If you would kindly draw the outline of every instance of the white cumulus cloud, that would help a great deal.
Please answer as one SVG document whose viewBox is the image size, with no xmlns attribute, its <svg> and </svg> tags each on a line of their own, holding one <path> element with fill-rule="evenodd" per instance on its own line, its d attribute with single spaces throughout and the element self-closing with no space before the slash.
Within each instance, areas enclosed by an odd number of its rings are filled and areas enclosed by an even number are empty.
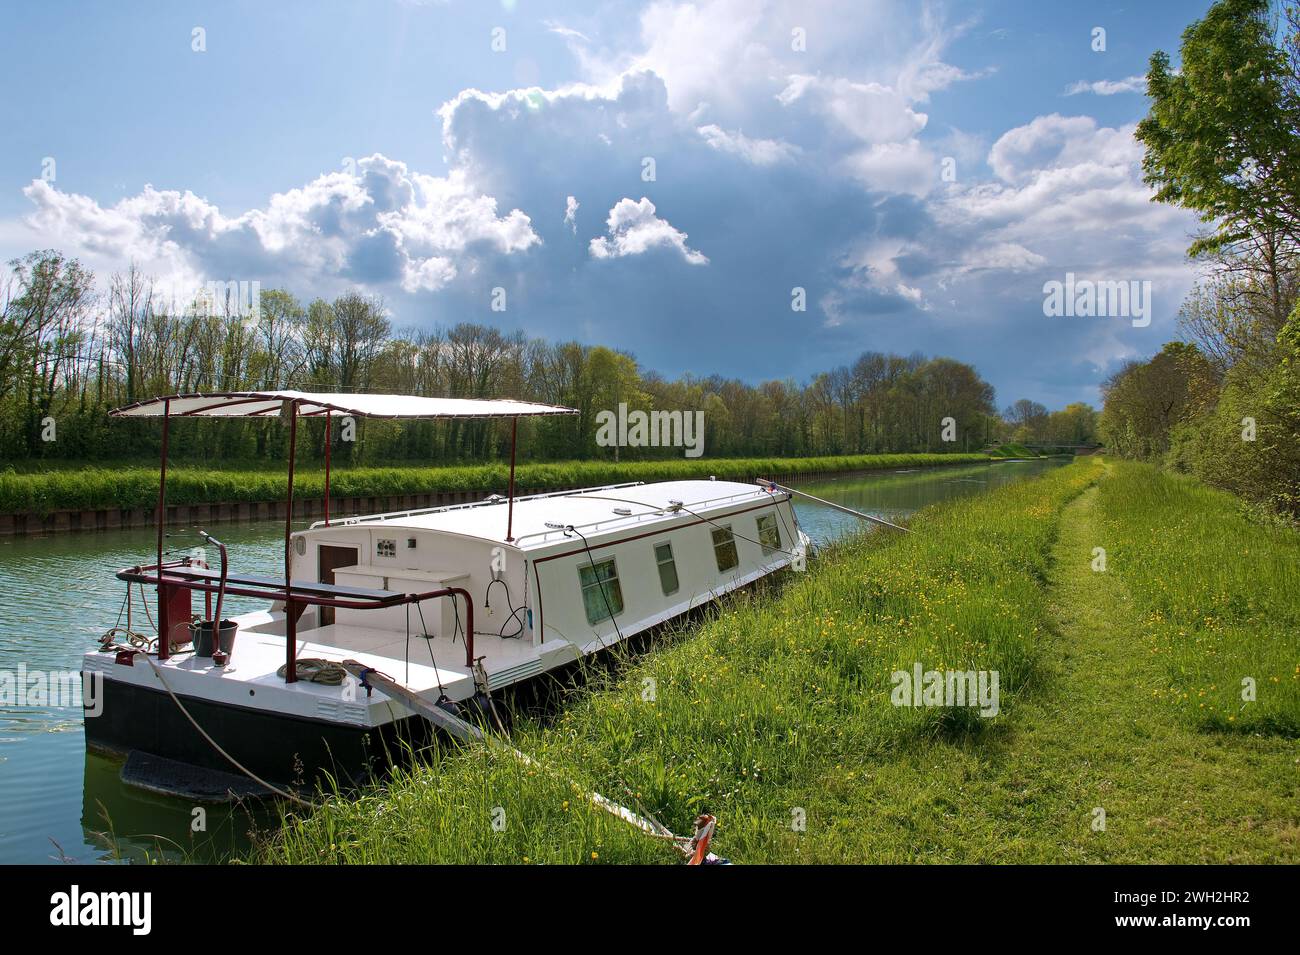
<svg viewBox="0 0 1300 955">
<path fill-rule="evenodd" d="M 666 220 L 657 216 L 655 205 L 647 198 L 643 197 L 638 201 L 623 197 L 611 209 L 607 219 L 607 235 L 591 239 L 589 247 L 591 257 L 599 259 L 616 258 L 642 254 L 653 249 L 668 248 L 676 250 L 689 264 L 702 265 L 709 263 L 707 256 L 687 246 L 687 234 L 675 228 Z"/>
<path fill-rule="evenodd" d="M 738 156 L 751 164 L 762 166 L 772 165 L 792 160 L 799 154 L 800 148 L 781 140 L 749 138 L 740 131 L 728 132 L 713 123 L 698 127 L 697 132 L 712 149 Z"/>
<path fill-rule="evenodd" d="M 1138 75 L 1127 77 L 1121 80 L 1077 81 L 1066 88 L 1065 95 L 1070 96 L 1086 93 L 1091 93 L 1096 95 L 1107 96 L 1125 93 L 1142 93 L 1146 91 L 1146 82 L 1145 77 Z"/>
<path fill-rule="evenodd" d="M 378 286 L 397 281 L 406 291 L 437 290 L 456 278 L 460 265 L 487 254 L 511 255 L 541 244 L 528 216 L 516 208 L 500 216 L 495 199 L 474 189 L 460 169 L 440 178 L 412 171 L 404 164 L 377 154 L 356 162 L 354 171 L 327 173 L 304 185 L 271 196 L 265 205 L 231 218 L 194 193 L 146 188 L 140 193 L 106 207 L 86 196 L 63 192 L 38 179 L 23 191 L 35 208 L 23 219 L 33 237 L 114 268 L 133 261 L 164 281 L 237 275 L 286 277 L 286 273 L 306 280 L 343 278 Z"/>
</svg>

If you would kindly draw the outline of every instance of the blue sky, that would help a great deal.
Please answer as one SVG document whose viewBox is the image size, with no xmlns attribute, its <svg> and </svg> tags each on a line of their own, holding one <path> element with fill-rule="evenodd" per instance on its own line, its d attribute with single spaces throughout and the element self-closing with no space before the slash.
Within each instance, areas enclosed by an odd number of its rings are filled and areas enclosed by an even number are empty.
<svg viewBox="0 0 1300 955">
<path fill-rule="evenodd" d="M 398 327 L 475 321 L 624 348 L 661 373 L 804 379 L 870 349 L 947 355 L 973 363 L 996 386 L 1001 406 L 1023 396 L 1054 406 L 1097 398 L 1097 384 L 1124 359 L 1149 355 L 1176 334 L 1176 312 L 1196 273 L 1182 255 L 1197 222 L 1183 211 L 1150 204 L 1131 127 L 1147 110 L 1139 78 L 1153 49 L 1176 53 L 1181 32 L 1208 3 L 1087 4 L 855 2 L 460 3 L 378 0 L 368 3 L 7 4 L 1 34 L 0 256 L 52 245 L 107 274 L 134 261 L 179 297 L 211 280 L 255 281 L 309 298 L 359 286 L 384 298 Z M 1151 281 L 1153 319 L 1045 317 L 1042 285 L 1070 273 L 1095 280 Z M 791 310 L 793 288 L 806 289 L 807 310 Z M 505 289 L 505 312 L 491 310 L 495 288 Z M 1094 51 L 1093 28 L 1105 29 L 1105 51 Z"/>
</svg>

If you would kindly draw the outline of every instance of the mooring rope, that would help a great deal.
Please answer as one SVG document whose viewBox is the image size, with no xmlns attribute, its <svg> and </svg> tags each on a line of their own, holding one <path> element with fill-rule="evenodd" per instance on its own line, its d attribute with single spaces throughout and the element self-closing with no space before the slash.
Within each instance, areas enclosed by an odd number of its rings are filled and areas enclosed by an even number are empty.
<svg viewBox="0 0 1300 955">
<path fill-rule="evenodd" d="M 647 813 L 638 813 L 580 784 L 565 774 L 540 762 L 512 745 L 504 737 L 504 732 L 498 737 L 467 721 L 454 713 L 423 700 L 417 693 L 386 674 L 353 660 L 346 660 L 343 665 L 360 680 L 360 685 L 368 691 L 378 688 L 391 698 L 395 695 L 409 707 L 463 742 L 477 742 L 490 752 L 502 751 L 527 766 L 560 780 L 595 805 L 641 830 L 644 834 L 670 843 L 686 857 L 688 864 L 718 863 L 727 861 L 710 855 L 708 849 L 716 829 L 716 818 L 707 814 L 699 814 L 695 821 L 695 834 L 690 837 L 678 836 Z M 369 681 L 378 677 L 384 681 L 375 685 Z"/>
<path fill-rule="evenodd" d="M 910 529 L 887 520 L 813 495 L 760 478 L 757 483 L 765 489 L 784 491 L 792 495 L 797 495 L 833 509 L 904 533 L 911 533 Z"/>
<path fill-rule="evenodd" d="M 323 685 L 334 686 L 342 685 L 347 675 L 347 671 L 335 661 L 331 661 L 321 658 L 302 658 L 296 660 L 296 675 L 299 680 Z M 288 666 L 286 662 L 277 669 L 277 676 L 282 679 L 286 679 Z"/>
<path fill-rule="evenodd" d="M 120 636 L 125 639 L 131 648 L 146 651 L 154 649 L 157 644 L 157 638 L 133 631 L 126 627 L 116 626 L 104 633 L 101 639 L 101 646 L 105 648 L 113 646 L 114 639 Z"/>
</svg>

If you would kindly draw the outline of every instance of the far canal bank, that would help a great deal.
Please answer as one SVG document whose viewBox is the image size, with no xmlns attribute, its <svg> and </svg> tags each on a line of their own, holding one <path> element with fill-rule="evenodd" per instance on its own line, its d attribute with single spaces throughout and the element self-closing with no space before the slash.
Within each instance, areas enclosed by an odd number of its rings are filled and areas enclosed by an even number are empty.
<svg viewBox="0 0 1300 955">
<path fill-rule="evenodd" d="M 88 531 L 110 531 L 154 527 L 157 515 L 158 472 L 155 466 L 114 469 L 96 468 L 29 473 L 0 473 L 0 537 Z M 750 481 L 759 476 L 782 482 L 807 481 L 848 475 L 994 461 L 985 454 L 937 454 L 919 453 L 798 458 L 687 459 L 626 462 L 559 462 L 521 465 L 514 482 L 518 496 L 629 482 L 697 478 Z M 505 465 L 336 469 L 330 477 L 329 514 L 333 518 L 469 503 L 507 492 L 510 472 Z M 212 470 L 182 466 L 168 468 L 166 522 L 170 527 L 285 519 L 286 474 L 270 470 Z M 306 471 L 295 476 L 293 519 L 316 520 L 326 516 L 324 471 Z"/>
</svg>

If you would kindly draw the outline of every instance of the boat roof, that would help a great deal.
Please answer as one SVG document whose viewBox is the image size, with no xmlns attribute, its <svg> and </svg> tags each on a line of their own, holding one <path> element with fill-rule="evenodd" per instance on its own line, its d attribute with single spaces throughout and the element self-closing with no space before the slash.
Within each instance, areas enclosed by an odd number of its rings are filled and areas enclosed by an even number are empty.
<svg viewBox="0 0 1300 955">
<path fill-rule="evenodd" d="M 178 417 L 276 417 L 283 413 L 287 403 L 296 402 L 298 416 L 315 417 L 333 413 L 363 417 L 394 419 L 405 418 L 492 418 L 577 414 L 578 410 L 565 407 L 506 399 L 445 398 L 384 394 L 313 393 L 290 390 L 175 394 L 147 399 L 110 411 L 112 417 L 144 417 L 168 415 Z"/>
<path fill-rule="evenodd" d="M 775 496 L 754 484 L 709 480 L 683 480 L 640 484 L 627 484 L 516 498 L 513 507 L 513 546 L 527 551 L 565 541 L 581 541 L 576 535 L 566 536 L 562 528 L 570 524 L 589 537 L 692 516 L 686 511 L 710 512 Z M 347 526 L 387 526 L 395 529 L 435 531 L 506 544 L 507 510 L 504 497 L 472 504 L 338 520 L 331 523 L 331 529 Z M 680 502 L 686 508 L 679 512 L 673 510 L 673 502 Z M 324 531 L 323 521 L 312 526 Z M 618 507 L 631 513 L 616 513 Z"/>
</svg>

